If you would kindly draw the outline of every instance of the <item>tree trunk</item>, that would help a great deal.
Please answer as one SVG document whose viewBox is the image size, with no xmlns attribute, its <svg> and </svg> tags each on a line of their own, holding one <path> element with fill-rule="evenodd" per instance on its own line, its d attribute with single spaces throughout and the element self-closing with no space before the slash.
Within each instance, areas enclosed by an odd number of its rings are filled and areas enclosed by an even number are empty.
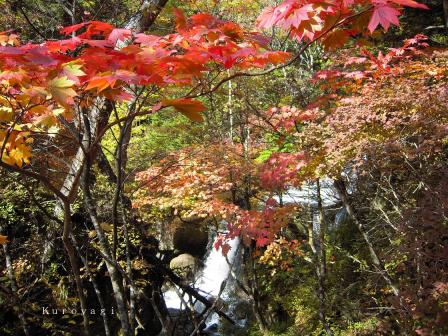
<svg viewBox="0 0 448 336">
<path fill-rule="evenodd" d="M 89 319 L 87 313 L 87 308 L 83 285 L 80 277 L 78 261 L 75 255 L 75 251 L 71 240 L 72 228 L 71 214 L 70 205 L 66 200 L 63 204 L 64 216 L 64 222 L 63 235 L 62 239 L 69 258 L 76 285 L 78 297 L 80 302 L 83 320 L 83 326 L 85 335 L 90 335 L 89 328 Z"/>
<path fill-rule="evenodd" d="M 125 247 L 126 257 L 126 271 L 129 279 L 133 282 L 132 267 L 132 263 L 130 253 L 130 244 L 128 230 L 128 222 L 125 211 L 124 207 L 122 208 L 123 214 L 123 230 L 125 238 L 125 243 L 126 249 Z M 136 310 L 135 304 L 136 298 L 136 294 L 133 287 L 129 283 L 129 315 L 130 327 L 133 332 L 135 329 L 134 324 L 135 326 Z"/>
<path fill-rule="evenodd" d="M 167 4 L 168 0 L 145 0 L 143 4 L 140 9 L 140 17 L 137 23 L 136 30 L 139 32 L 143 32 L 149 29 L 153 24 L 157 18 L 159 14 L 166 4 Z"/>
<path fill-rule="evenodd" d="M 398 287 L 394 283 L 391 277 L 385 268 L 383 264 L 375 250 L 366 229 L 361 221 L 359 221 L 349 201 L 346 189 L 345 184 L 342 180 L 337 180 L 334 184 L 336 191 L 337 191 L 345 209 L 351 219 L 357 227 L 367 245 L 372 262 L 374 266 L 388 285 L 396 297 L 400 297 L 400 293 Z"/>
<path fill-rule="evenodd" d="M 132 335 L 129 323 L 124 292 L 122 285 L 122 279 L 117 268 L 111 261 L 114 260 L 106 237 L 103 230 L 100 225 L 97 215 L 95 206 L 90 189 L 90 181 L 91 167 L 90 162 L 87 162 L 85 168 L 84 176 L 82 185 L 83 187 L 84 201 L 87 211 L 95 229 L 99 242 L 99 248 L 102 254 L 106 257 L 105 262 L 110 278 L 117 307 L 118 317 L 120 321 L 123 335 L 128 336 Z"/>
<path fill-rule="evenodd" d="M 104 301 L 102 297 L 101 292 L 97 283 L 95 280 L 94 276 L 91 272 L 89 267 L 88 260 L 82 256 L 81 250 L 80 250 L 76 241 L 73 235 L 72 234 L 72 238 L 73 244 L 78 253 L 78 255 L 82 262 L 89 277 L 93 287 L 99 303 L 100 307 L 103 311 L 106 311 L 106 307 Z M 111 336 L 109 321 L 107 314 L 108 313 L 102 314 L 104 328 L 105 336 Z"/>
<path fill-rule="evenodd" d="M 252 249 L 250 246 L 248 249 L 248 254 L 249 264 L 250 268 L 249 273 L 251 275 L 251 279 L 247 282 L 251 285 L 247 286 L 250 290 L 253 302 L 253 312 L 257 321 L 260 330 L 262 334 L 266 333 L 268 329 L 268 325 L 265 318 L 264 319 L 263 311 L 260 300 L 258 279 L 256 270 L 255 263 L 252 256 Z"/>
</svg>

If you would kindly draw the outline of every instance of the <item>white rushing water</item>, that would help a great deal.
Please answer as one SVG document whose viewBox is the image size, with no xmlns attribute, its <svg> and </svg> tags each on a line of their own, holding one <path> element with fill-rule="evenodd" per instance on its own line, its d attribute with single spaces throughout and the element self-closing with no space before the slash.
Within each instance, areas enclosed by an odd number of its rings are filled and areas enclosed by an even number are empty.
<svg viewBox="0 0 448 336">
<path fill-rule="evenodd" d="M 229 242 L 231 248 L 227 255 L 228 263 L 221 250 L 217 250 L 213 247 L 206 259 L 203 270 L 199 274 L 193 286 L 203 295 L 208 298 L 216 298 L 219 294 L 222 282 L 226 280 L 229 276 L 230 270 L 230 266 L 233 262 L 235 258 L 237 249 L 240 242 L 239 237 Z M 184 308 L 181 299 L 174 288 L 165 291 L 164 296 L 167 308 L 179 309 Z M 221 294 L 221 298 L 225 298 L 225 290 L 222 296 Z M 187 295 L 183 298 L 187 301 Z"/>
<path fill-rule="evenodd" d="M 295 204 L 304 206 L 317 207 L 317 187 L 315 182 L 310 183 L 304 183 L 300 188 L 296 188 L 292 187 L 285 191 L 282 196 L 282 200 L 283 204 Z M 327 207 L 332 206 L 338 203 L 339 199 L 335 190 L 333 186 L 333 179 L 325 178 L 320 181 L 322 203 L 323 207 Z M 273 197 L 278 201 L 280 201 L 280 196 Z"/>
</svg>

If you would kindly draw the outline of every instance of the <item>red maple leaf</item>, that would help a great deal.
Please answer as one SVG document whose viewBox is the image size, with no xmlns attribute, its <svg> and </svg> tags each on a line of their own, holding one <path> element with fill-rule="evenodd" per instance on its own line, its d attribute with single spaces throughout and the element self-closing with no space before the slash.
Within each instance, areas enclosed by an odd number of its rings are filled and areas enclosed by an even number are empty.
<svg viewBox="0 0 448 336">
<path fill-rule="evenodd" d="M 368 28 L 371 33 L 376 29 L 379 24 L 383 27 L 386 32 L 392 24 L 398 26 L 399 22 L 398 18 L 400 14 L 400 11 L 390 6 L 383 2 L 377 4 L 374 8 L 372 16 L 368 25 Z"/>
</svg>

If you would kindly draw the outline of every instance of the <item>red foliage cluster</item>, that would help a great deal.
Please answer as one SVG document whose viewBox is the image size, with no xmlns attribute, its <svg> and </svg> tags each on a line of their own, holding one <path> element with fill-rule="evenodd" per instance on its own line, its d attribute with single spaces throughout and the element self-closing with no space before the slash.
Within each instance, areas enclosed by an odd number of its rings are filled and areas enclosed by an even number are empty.
<svg viewBox="0 0 448 336">
<path fill-rule="evenodd" d="M 261 185 L 268 190 L 284 190 L 289 186 L 296 185 L 300 183 L 298 174 L 302 167 L 306 165 L 305 155 L 302 153 L 273 153 L 270 157 L 263 165 L 261 168 L 260 175 Z"/>
<path fill-rule="evenodd" d="M 227 222 L 228 233 L 217 241 L 216 248 L 221 247 L 225 253 L 229 247 L 228 240 L 240 236 L 247 243 L 253 238 L 259 246 L 264 246 L 268 244 L 274 239 L 277 232 L 287 224 L 293 212 L 290 206 L 280 207 L 274 199 L 270 198 L 258 205 L 254 205 L 254 209 L 249 209 L 236 205 L 232 195 L 233 191 L 244 188 L 245 177 L 251 176 L 252 193 L 256 192 L 258 184 L 258 169 L 242 155 L 242 146 L 230 144 L 215 144 L 204 147 L 200 146 L 187 148 L 171 155 L 162 162 L 137 175 L 137 180 L 142 185 L 135 195 L 134 207 L 142 208 L 155 206 L 160 209 L 173 210 L 184 218 L 195 217 L 213 217 L 219 221 L 223 220 Z M 279 178 L 285 178 L 281 165 L 276 172 L 280 174 Z M 293 166 L 290 173 L 291 178 L 298 173 Z M 269 177 L 266 183 L 271 183 Z"/>
<path fill-rule="evenodd" d="M 137 174 L 137 180 L 142 184 L 136 195 L 135 207 L 156 206 L 162 209 L 170 208 L 175 209 L 186 217 L 194 216 L 205 217 L 213 214 L 216 209 L 212 201 L 215 197 L 229 192 L 237 181 L 242 168 L 237 148 L 233 148 L 230 144 L 226 146 L 216 144 L 205 147 L 200 146 L 187 148 L 171 154 L 157 165 Z"/>
<path fill-rule="evenodd" d="M 326 38 L 329 45 L 333 47 L 344 44 L 350 36 L 367 33 L 366 27 L 371 34 L 380 24 L 387 31 L 391 25 L 398 25 L 402 7 L 409 7 L 426 9 L 428 7 L 413 0 L 334 0 L 323 2 L 319 0 L 287 0 L 275 7 L 269 7 L 265 9 L 259 18 L 259 26 L 263 28 L 269 28 L 273 26 L 277 26 L 288 32 L 297 39 L 311 41 L 323 36 L 332 31 Z"/>
<path fill-rule="evenodd" d="M 30 44 L 20 45 L 15 35 L 2 34 L 0 40 L 0 79 L 2 83 L 0 90 L 3 123 L 0 129 L 0 141 L 5 142 L 2 160 L 8 164 L 20 166 L 30 162 L 32 136 L 33 132 L 44 133 L 50 128 L 57 128 L 60 124 L 59 115 L 69 120 L 76 112 L 74 106 L 92 107 L 94 97 L 105 97 L 114 101 L 130 100 L 134 97 L 129 85 L 166 87 L 170 85 L 182 86 L 197 83 L 205 72 L 233 68 L 244 69 L 282 63 L 290 56 L 283 51 L 275 52 L 266 50 L 266 43 L 261 34 L 246 32 L 236 24 L 216 19 L 206 14 L 197 14 L 189 20 L 183 18 L 178 25 L 178 32 L 164 36 L 137 34 L 127 29 L 118 29 L 107 23 L 95 21 L 87 22 L 64 28 L 60 31 L 67 35 L 74 34 L 70 38 L 56 41 L 47 41 L 41 44 Z M 185 99 L 163 99 L 152 111 L 164 106 L 172 106 L 194 120 L 201 120 L 200 112 L 204 109 L 202 102 Z"/>
<path fill-rule="evenodd" d="M 398 66 L 393 66 L 400 62 L 414 59 L 420 55 L 424 55 L 424 48 L 428 47 L 427 38 L 425 35 L 420 34 L 410 39 L 406 39 L 401 47 L 397 48 L 390 48 L 388 53 L 384 54 L 380 51 L 376 57 L 365 48 L 360 49 L 363 56 L 353 57 L 348 57 L 343 64 L 344 70 L 338 70 L 334 69 L 318 71 L 315 75 L 315 79 L 321 82 L 322 87 L 327 89 L 329 88 L 335 90 L 350 84 L 354 80 L 358 81 L 376 78 L 385 75 L 399 75 L 403 73 L 403 69 Z"/>
</svg>

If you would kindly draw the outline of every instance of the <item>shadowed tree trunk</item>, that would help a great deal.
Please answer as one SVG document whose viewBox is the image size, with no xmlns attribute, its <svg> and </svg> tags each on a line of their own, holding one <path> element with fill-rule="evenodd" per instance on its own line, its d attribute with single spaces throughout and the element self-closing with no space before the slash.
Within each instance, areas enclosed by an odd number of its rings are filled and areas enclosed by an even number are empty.
<svg viewBox="0 0 448 336">
<path fill-rule="evenodd" d="M 106 311 L 106 307 L 100 290 L 98 285 L 95 279 L 95 276 L 91 273 L 87 257 L 83 257 L 81 250 L 80 250 L 76 241 L 73 235 L 72 235 L 71 239 L 72 237 L 73 244 L 78 254 L 78 256 L 82 262 L 87 273 L 89 277 L 93 287 L 99 303 L 100 307 L 103 311 Z M 111 335 L 110 326 L 108 316 L 106 313 L 102 315 L 104 328 L 105 336 L 109 336 Z"/>
<path fill-rule="evenodd" d="M 70 205 L 68 201 L 64 201 L 63 205 L 64 215 L 64 222 L 63 235 L 62 239 L 69 258 L 76 285 L 78 297 L 80 302 L 81 309 L 83 320 L 83 326 L 85 335 L 90 335 L 89 328 L 89 319 L 87 313 L 87 309 L 86 298 L 84 293 L 84 289 L 80 275 L 78 261 L 76 257 L 74 248 L 71 240 L 72 228 L 71 214 Z"/>
<path fill-rule="evenodd" d="M 84 172 L 83 183 L 83 188 L 86 208 L 93 223 L 100 241 L 101 253 L 114 261 L 103 232 L 99 224 L 93 200 L 90 193 L 90 173 L 91 164 L 98 151 L 90 146 L 96 136 L 106 126 L 114 106 L 108 101 L 98 97 L 93 108 L 88 111 L 82 111 L 78 108 L 84 119 L 83 125 L 77 125 L 83 130 L 78 148 L 59 193 L 64 197 L 55 210 L 55 217 L 63 217 L 64 224 L 63 237 L 64 245 L 68 254 L 75 280 L 83 316 L 84 332 L 88 335 L 89 322 L 87 315 L 87 307 L 74 248 L 71 241 L 72 228 L 70 206 L 78 192 L 81 176 Z M 125 297 L 120 275 L 115 266 L 106 260 L 106 264 L 110 276 L 122 329 L 124 335 L 131 335 L 127 313 Z M 148 30 L 168 0 L 162 1 L 145 1 L 135 28 L 139 32 Z M 57 227 L 53 222 L 53 227 L 48 231 L 45 248 L 41 263 L 43 269 L 53 250 L 52 243 Z M 87 160 L 90 164 L 86 165 Z"/>
<path fill-rule="evenodd" d="M 373 244 L 367 231 L 363 223 L 358 219 L 348 198 L 346 187 L 344 181 L 340 180 L 334 182 L 334 186 L 339 195 L 343 205 L 349 216 L 360 232 L 363 238 L 367 245 L 372 262 L 374 266 L 388 285 L 396 297 L 400 297 L 400 293 L 398 287 L 394 283 L 391 277 L 385 268 L 381 260 L 375 250 Z"/>
</svg>

